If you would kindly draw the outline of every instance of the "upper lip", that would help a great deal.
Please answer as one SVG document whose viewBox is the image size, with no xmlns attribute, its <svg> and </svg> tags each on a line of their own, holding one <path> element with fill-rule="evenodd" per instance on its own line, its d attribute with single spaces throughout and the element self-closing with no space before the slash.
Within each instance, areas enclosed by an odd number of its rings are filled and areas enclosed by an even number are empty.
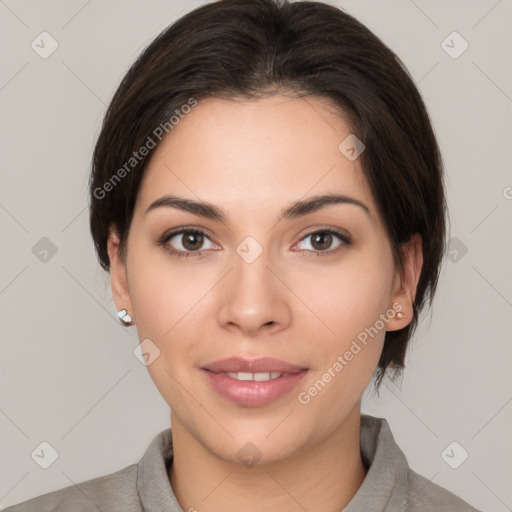
<svg viewBox="0 0 512 512">
<path fill-rule="evenodd" d="M 236 372 L 259 373 L 267 372 L 296 373 L 306 369 L 306 368 L 289 363 L 283 360 L 273 358 L 265 357 L 254 359 L 246 359 L 239 357 L 230 357 L 207 364 L 203 368 L 211 371 L 215 373 L 228 372 Z"/>
</svg>

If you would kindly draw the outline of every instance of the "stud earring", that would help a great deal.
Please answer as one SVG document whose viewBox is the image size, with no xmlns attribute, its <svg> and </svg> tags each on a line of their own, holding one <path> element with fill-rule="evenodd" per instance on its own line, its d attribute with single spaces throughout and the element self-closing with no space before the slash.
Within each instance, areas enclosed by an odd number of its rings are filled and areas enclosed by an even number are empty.
<svg viewBox="0 0 512 512">
<path fill-rule="evenodd" d="M 132 318 L 129 314 L 128 314 L 126 309 L 122 309 L 117 312 L 118 317 L 125 326 L 129 326 L 133 325 Z"/>
<path fill-rule="evenodd" d="M 405 317 L 403 316 L 405 316 L 403 312 L 399 311 L 396 316 L 397 316 L 397 318 L 401 319 Z"/>
</svg>

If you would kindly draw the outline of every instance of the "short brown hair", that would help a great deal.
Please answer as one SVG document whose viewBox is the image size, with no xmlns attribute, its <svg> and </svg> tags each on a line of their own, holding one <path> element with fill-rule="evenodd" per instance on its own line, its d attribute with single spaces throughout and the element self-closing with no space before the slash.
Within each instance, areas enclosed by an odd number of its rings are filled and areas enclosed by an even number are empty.
<svg viewBox="0 0 512 512">
<path fill-rule="evenodd" d="M 413 320 L 401 330 L 386 332 L 384 346 L 376 373 L 376 388 L 380 385 L 386 369 L 394 369 L 394 376 L 399 375 L 403 367 L 407 345 L 416 327 L 419 314 L 428 300 L 430 306 L 437 285 L 446 243 L 446 207 L 442 173 L 442 159 L 425 105 L 404 64 L 383 42 L 361 23 L 341 9 L 321 2 L 277 0 L 219 0 L 193 10 L 168 27 L 152 41 L 128 70 L 108 107 L 94 151 L 90 181 L 90 227 L 100 265 L 107 271 L 110 267 L 107 246 L 109 225 L 114 224 L 119 232 L 123 256 L 139 186 L 152 153 L 136 160 L 131 170 L 126 164 L 137 150 L 146 144 L 158 125 L 170 127 L 169 120 L 193 99 L 241 97 L 250 99 L 284 90 L 326 98 L 350 120 L 352 132 L 366 145 L 360 157 L 363 170 L 383 220 L 396 263 L 401 266 L 403 262 L 401 247 L 417 232 L 422 238 L 424 260 L 413 307 Z"/>
</svg>

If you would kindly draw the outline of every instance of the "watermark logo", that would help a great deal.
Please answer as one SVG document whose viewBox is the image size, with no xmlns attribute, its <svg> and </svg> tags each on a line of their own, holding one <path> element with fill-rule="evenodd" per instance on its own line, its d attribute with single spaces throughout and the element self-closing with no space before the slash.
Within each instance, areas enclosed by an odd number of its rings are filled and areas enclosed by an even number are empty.
<svg viewBox="0 0 512 512">
<path fill-rule="evenodd" d="M 349 161 L 354 161 L 362 154 L 365 149 L 364 143 L 354 134 L 351 134 L 347 137 L 339 144 L 338 149 Z"/>
<path fill-rule="evenodd" d="M 463 38 L 461 34 L 456 31 L 452 31 L 441 43 L 441 48 L 453 59 L 457 59 L 468 49 L 469 45 L 467 41 Z"/>
<path fill-rule="evenodd" d="M 31 458 L 43 469 L 47 469 L 58 459 L 59 455 L 57 451 L 51 444 L 46 441 L 42 441 L 31 453 Z"/>
<path fill-rule="evenodd" d="M 143 364 L 146 366 L 150 366 L 160 355 L 161 352 L 157 345 L 149 339 L 144 339 L 133 351 L 134 356 Z"/>
<path fill-rule="evenodd" d="M 256 464 L 261 458 L 262 454 L 258 448 L 251 442 L 247 442 L 237 453 L 238 459 L 246 466 L 250 467 Z"/>
<path fill-rule="evenodd" d="M 447 257 L 450 261 L 454 263 L 458 263 L 466 254 L 468 252 L 468 248 L 460 239 L 456 237 L 452 237 L 449 241 L 448 246 Z"/>
<path fill-rule="evenodd" d="M 47 237 L 42 237 L 32 248 L 32 253 L 43 263 L 48 263 L 53 257 L 57 253 L 58 249 L 56 245 Z"/>
<path fill-rule="evenodd" d="M 263 252 L 263 248 L 252 236 L 248 236 L 237 246 L 236 250 L 237 254 L 247 263 L 253 263 Z"/>
<path fill-rule="evenodd" d="M 31 42 L 31 47 L 42 59 L 46 59 L 50 57 L 57 49 L 59 45 L 57 41 L 47 32 L 43 31 Z"/>
<path fill-rule="evenodd" d="M 470 454 L 456 441 L 452 441 L 441 453 L 441 458 L 453 469 L 457 469 L 466 461 Z"/>
</svg>

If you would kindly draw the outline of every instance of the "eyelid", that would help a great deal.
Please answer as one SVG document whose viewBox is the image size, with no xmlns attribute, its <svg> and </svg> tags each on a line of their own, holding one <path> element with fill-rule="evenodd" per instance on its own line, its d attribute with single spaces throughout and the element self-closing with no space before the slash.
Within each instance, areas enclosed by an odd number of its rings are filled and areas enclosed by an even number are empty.
<svg viewBox="0 0 512 512">
<path fill-rule="evenodd" d="M 349 244 L 352 240 L 350 235 L 340 228 L 337 228 L 329 226 L 323 226 L 319 225 L 321 226 L 316 226 L 312 228 L 308 228 L 308 231 L 301 237 L 299 241 L 303 240 L 307 237 L 318 232 L 325 232 L 336 235 L 345 242 Z"/>
</svg>

